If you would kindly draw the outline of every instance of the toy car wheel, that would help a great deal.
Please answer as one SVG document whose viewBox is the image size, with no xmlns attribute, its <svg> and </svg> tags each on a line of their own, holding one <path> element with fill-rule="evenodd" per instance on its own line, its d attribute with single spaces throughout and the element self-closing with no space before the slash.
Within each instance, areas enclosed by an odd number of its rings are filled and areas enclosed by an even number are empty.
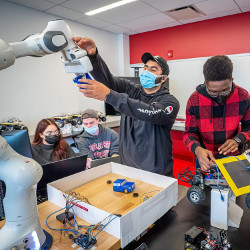
<svg viewBox="0 0 250 250">
<path fill-rule="evenodd" d="M 64 122 L 58 122 L 58 126 L 59 128 L 63 128 L 64 126 Z"/>
<path fill-rule="evenodd" d="M 202 204 L 206 197 L 205 191 L 201 188 L 199 186 L 195 186 L 195 185 L 191 187 L 190 187 L 187 193 L 187 197 L 191 203 L 198 204 Z"/>
<path fill-rule="evenodd" d="M 250 193 L 248 193 L 246 197 L 246 204 L 249 210 L 250 208 Z"/>
<path fill-rule="evenodd" d="M 82 125 L 82 120 L 80 119 L 78 119 L 77 122 L 78 125 Z"/>
<path fill-rule="evenodd" d="M 127 189 L 126 189 L 124 189 L 124 193 L 126 193 L 127 195 L 128 191 Z"/>
</svg>

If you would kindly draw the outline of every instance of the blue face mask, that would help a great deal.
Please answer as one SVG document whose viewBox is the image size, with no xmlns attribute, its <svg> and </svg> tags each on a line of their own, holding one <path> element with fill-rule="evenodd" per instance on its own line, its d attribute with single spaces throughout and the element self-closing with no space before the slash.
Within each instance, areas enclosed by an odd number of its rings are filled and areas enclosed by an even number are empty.
<svg viewBox="0 0 250 250">
<path fill-rule="evenodd" d="M 140 80 L 141 84 L 143 87 L 149 89 L 147 88 L 152 88 L 160 85 L 161 83 L 161 82 L 156 84 L 156 79 L 157 77 L 161 77 L 164 75 L 156 75 L 147 70 L 146 70 L 144 71 L 143 71 L 140 77 Z"/>
<path fill-rule="evenodd" d="M 96 125 L 89 128 L 85 127 L 84 128 L 84 129 L 87 133 L 92 134 L 96 133 L 96 132 L 98 129 L 98 125 Z"/>
</svg>

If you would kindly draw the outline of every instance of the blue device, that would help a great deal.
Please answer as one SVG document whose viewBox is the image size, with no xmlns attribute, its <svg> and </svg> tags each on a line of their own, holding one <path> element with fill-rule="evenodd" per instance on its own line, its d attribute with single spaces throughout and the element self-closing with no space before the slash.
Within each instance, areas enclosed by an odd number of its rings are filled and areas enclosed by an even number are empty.
<svg viewBox="0 0 250 250">
<path fill-rule="evenodd" d="M 82 74 L 74 78 L 73 81 L 74 82 L 78 84 L 86 84 L 88 83 L 80 82 L 79 83 L 79 79 L 83 79 L 84 78 L 88 79 L 92 79 L 88 73 L 85 73 L 85 76 Z M 80 88 L 83 89 L 85 88 Z"/>
<path fill-rule="evenodd" d="M 129 182 L 125 180 L 127 179 L 117 179 L 117 180 L 113 182 L 113 191 L 118 192 L 130 193 L 131 192 L 135 189 L 135 183 L 133 182 Z"/>
</svg>

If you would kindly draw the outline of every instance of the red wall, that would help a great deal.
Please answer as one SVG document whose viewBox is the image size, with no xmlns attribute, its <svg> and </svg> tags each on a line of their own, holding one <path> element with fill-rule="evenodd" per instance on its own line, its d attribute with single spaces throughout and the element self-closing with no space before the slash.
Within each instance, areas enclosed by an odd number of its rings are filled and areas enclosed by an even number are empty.
<svg viewBox="0 0 250 250">
<path fill-rule="evenodd" d="M 229 16 L 178 26 L 132 35 L 130 37 L 130 64 L 141 63 L 141 55 L 145 52 L 149 52 L 155 55 L 159 55 L 168 60 L 202 57 L 212 56 L 220 54 L 228 54 L 250 53 L 250 12 L 243 13 Z M 173 58 L 167 58 L 167 50 L 173 50 Z"/>
</svg>

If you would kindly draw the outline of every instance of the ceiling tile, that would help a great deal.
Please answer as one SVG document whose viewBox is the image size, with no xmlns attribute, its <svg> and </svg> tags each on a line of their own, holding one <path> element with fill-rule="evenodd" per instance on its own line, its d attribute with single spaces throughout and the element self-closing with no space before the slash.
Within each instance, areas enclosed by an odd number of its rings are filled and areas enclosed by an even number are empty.
<svg viewBox="0 0 250 250">
<path fill-rule="evenodd" d="M 235 1 L 239 6 L 240 7 L 245 7 L 250 6 L 250 0 L 235 0 Z"/>
<path fill-rule="evenodd" d="M 116 2 L 116 0 L 70 0 L 66 2 L 61 5 L 67 7 L 69 7 L 68 8 L 85 13 L 93 10 L 110 4 Z"/>
<path fill-rule="evenodd" d="M 15 3 L 31 8 L 36 9 L 42 11 L 44 11 L 54 6 L 55 6 L 55 4 L 50 2 L 48 2 L 44 0 L 7 0 L 10 2 Z"/>
<path fill-rule="evenodd" d="M 119 23 L 120 26 L 125 27 L 129 29 L 133 29 L 136 30 L 151 27 L 158 25 L 162 25 L 162 24 L 174 22 L 175 20 L 160 12 L 158 13 L 131 20 L 125 22 Z"/>
<path fill-rule="evenodd" d="M 101 29 L 109 31 L 116 33 L 125 33 L 130 31 L 129 29 L 122 27 L 121 27 L 117 25 L 109 25 L 111 26 L 102 27 Z"/>
<path fill-rule="evenodd" d="M 233 10 L 239 10 L 238 6 L 237 6 L 233 0 L 207 0 L 209 1 L 205 1 L 195 4 L 195 6 L 196 6 L 202 11 L 206 14 L 208 15 L 220 12 L 228 11 Z"/>
<path fill-rule="evenodd" d="M 45 1 L 51 2 L 56 4 L 60 4 L 67 1 L 68 0 L 47 0 Z"/>
<path fill-rule="evenodd" d="M 152 14 L 159 12 L 159 11 L 142 2 L 138 1 L 136 1 L 107 11 L 94 15 L 99 19 L 100 19 L 113 23 L 118 23 L 133 19 Z"/>
<path fill-rule="evenodd" d="M 93 17 L 87 17 L 87 18 L 76 20 L 76 21 L 80 23 L 89 25 L 95 27 L 100 28 L 102 27 L 111 25 L 111 23 L 101 20 L 97 19 Z"/>
<path fill-rule="evenodd" d="M 244 7 L 240 9 L 244 12 L 246 12 L 250 11 L 250 6 L 246 7 Z"/>
<path fill-rule="evenodd" d="M 206 1 L 208 0 L 176 0 L 172 1 L 162 0 L 153 0 L 155 1 L 149 0 L 143 0 L 143 2 L 147 3 L 152 6 L 156 8 L 161 11 L 171 10 L 174 9 L 187 6 L 199 2 Z"/>
<path fill-rule="evenodd" d="M 131 35 L 139 33 L 136 31 L 128 31 L 123 33 L 126 33 L 124 34 Z"/>
<path fill-rule="evenodd" d="M 231 10 L 229 11 L 225 11 L 216 13 L 209 15 L 204 16 L 192 19 L 184 20 L 181 21 L 182 24 L 191 23 L 205 20 L 221 17 L 231 15 L 237 14 L 242 12 L 239 10 Z"/>
<path fill-rule="evenodd" d="M 160 25 L 157 25 L 152 27 L 141 29 L 137 29 L 135 30 L 139 33 L 143 33 L 144 32 L 156 30 L 161 29 L 167 28 L 180 25 L 182 24 L 178 22 L 171 22 L 173 23 L 168 23 Z"/>
<path fill-rule="evenodd" d="M 46 12 L 60 17 L 65 18 L 72 20 L 82 19 L 83 18 L 88 17 L 85 14 L 69 9 L 58 5 L 54 7 L 46 11 Z"/>
</svg>

